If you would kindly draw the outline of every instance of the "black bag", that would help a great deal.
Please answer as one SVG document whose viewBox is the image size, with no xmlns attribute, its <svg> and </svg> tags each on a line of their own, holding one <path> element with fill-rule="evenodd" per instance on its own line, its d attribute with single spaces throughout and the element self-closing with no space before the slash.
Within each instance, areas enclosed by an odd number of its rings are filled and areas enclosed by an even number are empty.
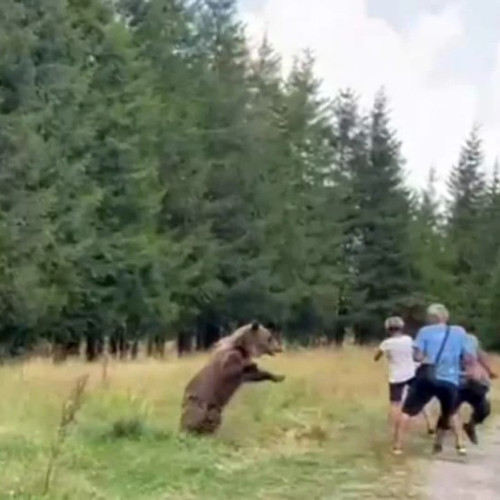
<svg viewBox="0 0 500 500">
<path fill-rule="evenodd" d="M 446 332 L 438 353 L 434 362 L 435 363 L 422 363 L 418 368 L 415 376 L 417 380 L 424 381 L 434 381 L 436 378 L 436 368 L 441 358 L 444 348 L 449 336 L 450 332 L 450 327 L 451 326 L 447 325 Z"/>
</svg>

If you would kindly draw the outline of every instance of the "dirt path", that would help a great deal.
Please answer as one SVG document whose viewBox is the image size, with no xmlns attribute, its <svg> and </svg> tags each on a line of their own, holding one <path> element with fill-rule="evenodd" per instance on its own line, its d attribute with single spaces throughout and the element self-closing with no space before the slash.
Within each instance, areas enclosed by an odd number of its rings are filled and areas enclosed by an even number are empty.
<svg viewBox="0 0 500 500">
<path fill-rule="evenodd" d="M 498 500 L 500 496 L 500 420 L 489 429 L 480 433 L 481 442 L 478 447 L 470 446 L 467 458 L 461 460 L 454 454 L 452 445 L 448 445 L 446 451 L 432 464 L 430 479 L 424 495 L 425 500 L 443 500 L 449 498 L 455 500 Z"/>
</svg>

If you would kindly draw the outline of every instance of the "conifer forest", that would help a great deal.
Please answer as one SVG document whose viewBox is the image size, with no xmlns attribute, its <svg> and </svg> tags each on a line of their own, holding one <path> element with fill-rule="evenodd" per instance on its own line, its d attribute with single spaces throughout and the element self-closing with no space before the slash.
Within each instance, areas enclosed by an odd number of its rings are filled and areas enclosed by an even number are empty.
<svg viewBox="0 0 500 500">
<path fill-rule="evenodd" d="M 147 342 L 151 351 L 167 339 L 196 340 L 197 347 L 206 348 L 221 334 L 253 318 L 278 324 L 289 341 L 305 343 L 322 336 L 339 343 L 347 330 L 362 344 L 383 336 L 383 319 L 390 314 L 402 314 L 412 332 L 424 319 L 425 306 L 432 300 L 447 304 L 455 321 L 476 330 L 488 347 L 500 347 L 500 182 L 497 170 L 485 162 L 480 129 L 472 124 L 449 175 L 446 199 L 439 195 L 432 169 L 425 190 L 408 183 L 398 133 L 391 121 L 390 96 L 380 90 L 369 109 L 361 108 L 355 89 L 344 89 L 336 95 L 323 95 L 310 52 L 299 53 L 291 70 L 284 73 L 279 56 L 264 38 L 257 54 L 250 51 L 234 0 L 1 0 L 0 19 L 0 342 L 2 356 L 22 355 L 43 340 L 70 348 L 86 339 L 88 359 L 94 358 L 107 335 L 113 344 Z"/>
</svg>

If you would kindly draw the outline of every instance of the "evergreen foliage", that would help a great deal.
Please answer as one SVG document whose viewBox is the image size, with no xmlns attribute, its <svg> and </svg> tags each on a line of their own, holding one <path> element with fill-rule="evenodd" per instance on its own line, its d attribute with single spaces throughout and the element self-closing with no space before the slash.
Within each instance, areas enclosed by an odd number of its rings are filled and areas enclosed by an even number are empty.
<svg viewBox="0 0 500 500">
<path fill-rule="evenodd" d="M 400 312 L 417 325 L 425 302 L 438 299 L 448 304 L 458 320 L 474 323 L 491 344 L 498 344 L 500 281 L 500 190 L 497 171 L 492 180 L 486 178 L 480 131 L 474 126 L 449 179 L 449 204 L 444 208 L 435 192 L 434 176 L 422 194 L 407 187 L 398 136 L 391 122 L 388 98 L 381 89 L 368 113 L 361 109 L 354 91 L 347 89 L 326 99 L 321 92 L 310 53 L 299 54 L 289 74 L 283 75 L 280 59 L 265 38 L 256 56 L 249 53 L 234 0 L 54 0 L 34 1 L 2 0 L 0 14 L 0 343 L 4 352 L 14 355 L 44 339 L 68 345 L 86 339 L 91 359 L 107 334 L 129 341 L 171 337 L 178 333 L 198 334 L 201 346 L 208 346 L 210 333 L 256 317 L 281 324 L 285 332 L 302 342 L 317 334 L 341 341 L 346 328 L 351 326 L 362 343 L 379 337 L 384 316 Z"/>
</svg>

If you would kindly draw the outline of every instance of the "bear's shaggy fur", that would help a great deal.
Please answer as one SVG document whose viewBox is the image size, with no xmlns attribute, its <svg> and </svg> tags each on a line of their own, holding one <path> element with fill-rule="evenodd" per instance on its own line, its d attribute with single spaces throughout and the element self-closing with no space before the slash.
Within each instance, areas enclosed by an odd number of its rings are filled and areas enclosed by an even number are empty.
<svg viewBox="0 0 500 500">
<path fill-rule="evenodd" d="M 256 321 L 240 328 L 217 344 L 212 357 L 209 362 L 188 384 L 185 390 L 183 402 L 181 421 L 181 430 L 196 434 L 212 434 L 219 428 L 223 410 L 239 387 L 246 382 L 270 381 L 281 382 L 285 378 L 259 369 L 251 359 L 265 354 L 272 355 L 282 350 L 281 345 L 276 336 Z"/>
</svg>

